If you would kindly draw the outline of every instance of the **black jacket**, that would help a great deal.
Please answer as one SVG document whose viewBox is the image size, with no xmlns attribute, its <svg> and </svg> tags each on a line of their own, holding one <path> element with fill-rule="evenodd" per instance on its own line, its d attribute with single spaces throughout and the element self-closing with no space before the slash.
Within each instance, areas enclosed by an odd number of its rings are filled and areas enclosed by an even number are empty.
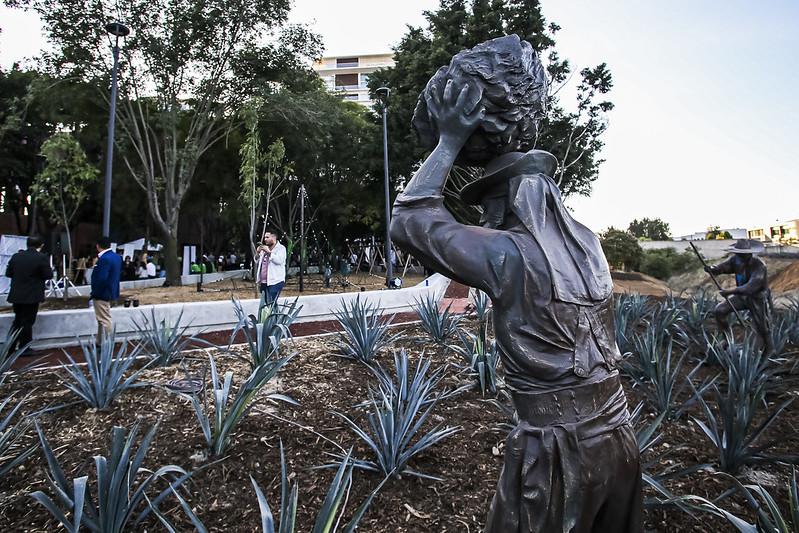
<svg viewBox="0 0 799 533">
<path fill-rule="evenodd" d="M 13 304 L 28 304 L 44 302 L 45 282 L 53 277 L 47 256 L 33 248 L 29 248 L 13 255 L 8 263 L 5 275 L 11 279 L 10 290 L 7 301 Z"/>
</svg>

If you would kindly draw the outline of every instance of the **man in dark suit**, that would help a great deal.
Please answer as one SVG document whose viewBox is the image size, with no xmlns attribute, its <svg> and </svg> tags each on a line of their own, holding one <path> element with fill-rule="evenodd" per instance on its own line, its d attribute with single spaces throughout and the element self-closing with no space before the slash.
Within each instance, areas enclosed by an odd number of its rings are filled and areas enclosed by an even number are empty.
<svg viewBox="0 0 799 533">
<path fill-rule="evenodd" d="M 39 304 L 44 301 L 45 287 L 45 281 L 52 278 L 52 273 L 47 256 L 42 253 L 43 241 L 40 236 L 29 236 L 27 240 L 27 250 L 18 252 L 12 256 L 7 266 L 5 275 L 11 279 L 10 291 L 8 297 L 8 302 L 13 304 L 15 316 L 12 326 L 12 331 L 19 330 L 19 334 L 14 345 L 12 351 L 19 347 L 24 347 L 32 341 L 32 330 L 38 312 Z M 37 355 L 33 350 L 27 349 L 22 356 Z"/>
<path fill-rule="evenodd" d="M 98 324 L 98 332 L 96 344 L 101 344 L 103 337 L 108 335 L 114 330 L 110 312 L 111 302 L 119 297 L 119 288 L 122 260 L 118 254 L 111 250 L 110 239 L 106 236 L 100 236 L 97 241 L 98 259 L 91 274 L 91 297 L 94 301 L 93 306 Z"/>
</svg>

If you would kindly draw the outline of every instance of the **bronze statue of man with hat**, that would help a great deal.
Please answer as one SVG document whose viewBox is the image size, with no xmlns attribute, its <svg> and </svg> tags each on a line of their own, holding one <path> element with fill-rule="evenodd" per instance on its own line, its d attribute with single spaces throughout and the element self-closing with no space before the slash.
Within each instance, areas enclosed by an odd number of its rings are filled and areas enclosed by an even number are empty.
<svg viewBox="0 0 799 533">
<path fill-rule="evenodd" d="M 735 274 L 736 288 L 720 290 L 724 300 L 716 306 L 714 312 L 719 332 L 730 332 L 729 315 L 734 312 L 748 310 L 754 327 L 756 348 L 765 349 L 769 348 L 771 312 L 772 306 L 771 293 L 768 283 L 766 264 L 756 255 L 765 252 L 764 244 L 758 240 L 740 239 L 733 245 L 723 249 L 734 254 L 721 263 L 711 266 L 705 266 L 705 270 L 712 275 L 723 274 Z"/>
<path fill-rule="evenodd" d="M 484 529 L 490 533 L 554 532 L 643 532 L 642 484 L 638 449 L 616 365 L 621 358 L 614 337 L 612 279 L 597 236 L 571 217 L 552 178 L 558 163 L 552 154 L 534 148 L 538 123 L 545 113 L 546 79 L 543 68 L 532 46 L 514 35 L 486 42 L 456 55 L 449 66 L 439 70 L 420 96 L 413 122 L 418 134 L 433 150 L 394 204 L 391 232 L 392 239 L 427 265 L 457 281 L 484 291 L 492 298 L 496 342 L 520 424 L 507 437 L 503 469 Z M 464 203 L 482 206 L 481 227 L 459 223 L 444 206 L 442 190 L 455 163 L 484 167 L 483 176 L 460 190 Z"/>
</svg>

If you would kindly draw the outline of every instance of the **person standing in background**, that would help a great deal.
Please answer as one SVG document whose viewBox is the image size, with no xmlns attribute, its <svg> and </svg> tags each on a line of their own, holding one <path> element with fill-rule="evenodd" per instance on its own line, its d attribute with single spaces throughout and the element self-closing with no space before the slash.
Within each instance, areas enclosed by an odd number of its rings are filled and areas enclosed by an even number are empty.
<svg viewBox="0 0 799 533">
<path fill-rule="evenodd" d="M 93 306 L 98 324 L 98 334 L 95 342 L 98 346 L 102 343 L 102 339 L 113 331 L 113 324 L 110 311 L 112 301 L 119 297 L 120 274 L 122 265 L 122 261 L 118 254 L 112 251 L 109 236 L 100 236 L 97 241 L 96 245 L 98 253 L 98 258 L 91 276 L 91 297 L 94 302 Z"/>
<path fill-rule="evenodd" d="M 263 243 L 257 248 L 256 253 L 259 262 L 258 277 L 261 291 L 265 300 L 266 305 L 270 305 L 276 301 L 280 294 L 285 283 L 287 253 L 285 247 L 278 242 L 277 234 L 273 231 L 267 231 L 264 236 Z"/>
<path fill-rule="evenodd" d="M 8 296 L 8 302 L 13 305 L 14 319 L 11 327 L 12 331 L 18 330 L 19 334 L 11 348 L 11 352 L 21 347 L 27 346 L 32 340 L 32 329 L 36 319 L 40 302 L 44 302 L 45 282 L 52 277 L 52 272 L 46 255 L 42 253 L 43 241 L 40 236 L 29 236 L 27 240 L 27 250 L 17 252 L 10 259 L 5 273 L 6 277 L 11 278 L 10 290 Z M 29 348 L 24 351 L 21 356 L 38 356 L 38 352 Z"/>
</svg>

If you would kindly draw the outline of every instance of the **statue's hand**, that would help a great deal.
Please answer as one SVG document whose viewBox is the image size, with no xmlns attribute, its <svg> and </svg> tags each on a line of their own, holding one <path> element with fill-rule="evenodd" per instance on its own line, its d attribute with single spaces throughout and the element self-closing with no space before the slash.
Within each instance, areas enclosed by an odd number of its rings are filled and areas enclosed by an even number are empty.
<svg viewBox="0 0 799 533">
<path fill-rule="evenodd" d="M 461 86 L 450 78 L 444 88 L 443 97 L 439 97 L 439 91 L 434 87 L 428 93 L 426 102 L 430 116 L 438 127 L 440 138 L 442 142 L 452 141 L 462 146 L 475 129 L 479 126 L 485 116 L 485 109 L 480 103 L 482 94 L 479 90 L 466 83 Z"/>
</svg>

